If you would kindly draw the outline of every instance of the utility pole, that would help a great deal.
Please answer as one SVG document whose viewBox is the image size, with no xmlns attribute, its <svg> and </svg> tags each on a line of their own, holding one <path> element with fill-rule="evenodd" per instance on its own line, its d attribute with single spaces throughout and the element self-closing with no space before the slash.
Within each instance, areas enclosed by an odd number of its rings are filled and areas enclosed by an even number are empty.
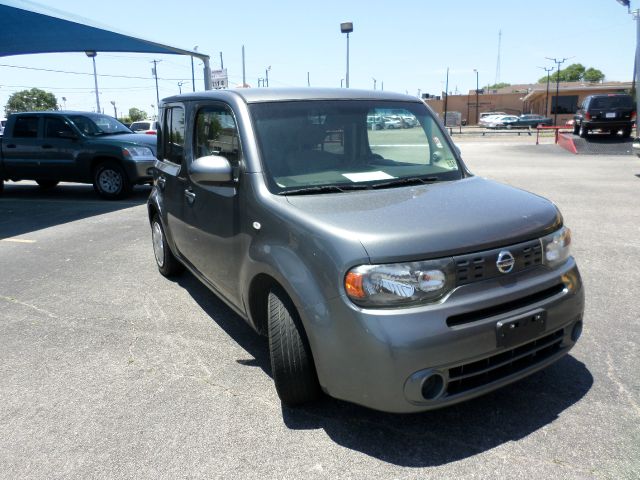
<svg viewBox="0 0 640 480">
<path fill-rule="evenodd" d="M 184 82 L 183 81 L 179 81 L 178 83 L 177 81 L 177 84 L 179 88 L 179 92 L 181 95 L 182 91 L 181 93 L 181 88 Z"/>
<path fill-rule="evenodd" d="M 560 65 L 569 59 L 567 58 L 558 59 L 554 58 L 546 57 L 545 58 L 552 61 L 556 64 L 557 68 L 556 91 L 555 101 L 554 116 L 554 125 L 557 126 L 557 119 L 559 103 L 559 85 L 561 69 Z"/>
<path fill-rule="evenodd" d="M 448 92 L 449 72 L 449 67 L 447 67 L 446 78 L 445 94 L 444 105 L 444 125 L 446 129 L 447 123 L 447 110 L 448 104 L 447 106 L 448 100 Z"/>
<path fill-rule="evenodd" d="M 269 66 L 265 71 L 265 75 L 266 87 L 269 87 L 269 80 L 268 76 L 270 69 L 271 71 L 271 66 Z"/>
<path fill-rule="evenodd" d="M 479 73 L 477 69 L 473 69 L 476 74 L 476 125 L 478 125 L 479 121 Z"/>
<path fill-rule="evenodd" d="M 373 89 L 375 92 L 376 88 L 377 81 L 376 79 L 372 77 L 373 83 Z"/>
<path fill-rule="evenodd" d="M 155 64 L 152 68 L 152 72 L 154 76 L 155 80 L 157 98 L 157 102 L 156 105 L 159 105 L 159 91 L 158 86 L 157 67 L 157 63 L 161 62 L 161 60 L 156 60 L 154 59 L 151 63 Z"/>
<path fill-rule="evenodd" d="M 220 68 L 221 70 L 224 69 L 223 58 L 222 52 L 219 52 L 220 56 L 220 62 L 221 66 Z"/>
<path fill-rule="evenodd" d="M 549 92 L 550 76 L 550 72 L 554 70 L 554 67 L 537 67 L 543 69 L 547 74 L 546 94 L 545 107 L 545 113 L 544 111 L 545 118 L 548 114 L 548 106 Z"/>
<path fill-rule="evenodd" d="M 242 47 L 242 75 L 243 81 L 242 88 L 246 88 L 246 73 L 245 66 L 245 48 L 243 44 Z"/>
<path fill-rule="evenodd" d="M 310 72 L 307 72 L 307 82 L 309 88 L 310 86 Z"/>
<path fill-rule="evenodd" d="M 191 56 L 191 61 L 192 79 L 192 91 L 195 92 L 195 82 L 194 67 L 194 63 L 193 56 Z M 197 45 L 192 49 L 195 51 L 197 51 L 198 47 L 198 45 Z"/>
</svg>

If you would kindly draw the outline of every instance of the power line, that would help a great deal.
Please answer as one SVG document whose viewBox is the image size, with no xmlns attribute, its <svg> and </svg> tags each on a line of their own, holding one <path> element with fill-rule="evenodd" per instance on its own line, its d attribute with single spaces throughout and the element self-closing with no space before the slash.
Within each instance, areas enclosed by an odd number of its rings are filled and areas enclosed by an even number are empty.
<svg viewBox="0 0 640 480">
<path fill-rule="evenodd" d="M 0 64 L 0 67 L 4 67 L 40 71 L 44 71 L 54 73 L 61 73 L 68 74 L 89 76 L 93 76 L 93 73 L 78 72 L 66 71 L 40 68 L 32 67 L 20 66 L 5 64 Z M 98 74 L 99 77 L 123 78 L 130 79 L 138 79 L 149 80 L 153 78 L 148 77 L 134 76 L 116 75 L 102 74 Z M 184 78 L 162 78 L 158 77 L 158 80 L 169 81 L 174 81 L 189 80 Z"/>
</svg>

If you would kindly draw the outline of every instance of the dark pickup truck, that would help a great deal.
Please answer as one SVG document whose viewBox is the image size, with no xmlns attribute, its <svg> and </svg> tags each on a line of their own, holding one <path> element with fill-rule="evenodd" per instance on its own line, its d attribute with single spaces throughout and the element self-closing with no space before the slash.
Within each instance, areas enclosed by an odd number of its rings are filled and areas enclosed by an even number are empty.
<svg viewBox="0 0 640 480">
<path fill-rule="evenodd" d="M 99 196 L 108 199 L 123 198 L 130 194 L 134 184 L 150 183 L 153 179 L 150 170 L 155 160 L 156 136 L 136 134 L 112 117 L 98 113 L 63 111 L 16 113 L 9 116 L 0 145 L 0 193 L 4 187 L 4 181 L 35 180 L 41 188 L 52 188 L 61 181 L 84 183 L 92 183 Z"/>
</svg>

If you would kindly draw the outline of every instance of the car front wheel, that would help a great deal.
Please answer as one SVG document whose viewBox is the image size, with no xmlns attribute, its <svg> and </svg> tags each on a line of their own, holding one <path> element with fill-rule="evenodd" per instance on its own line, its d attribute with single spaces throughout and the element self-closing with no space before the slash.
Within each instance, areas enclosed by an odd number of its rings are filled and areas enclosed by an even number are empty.
<svg viewBox="0 0 640 480">
<path fill-rule="evenodd" d="M 119 164 L 115 162 L 108 161 L 98 164 L 94 171 L 94 188 L 99 195 L 104 198 L 109 200 L 123 198 L 131 194 L 133 187 L 124 170 Z"/>
<path fill-rule="evenodd" d="M 269 347 L 272 373 L 278 395 L 283 404 L 290 406 L 298 405 L 316 400 L 320 394 L 320 390 L 314 363 L 306 336 L 297 312 L 288 296 L 280 288 L 273 288 L 268 295 L 268 327 Z"/>
</svg>

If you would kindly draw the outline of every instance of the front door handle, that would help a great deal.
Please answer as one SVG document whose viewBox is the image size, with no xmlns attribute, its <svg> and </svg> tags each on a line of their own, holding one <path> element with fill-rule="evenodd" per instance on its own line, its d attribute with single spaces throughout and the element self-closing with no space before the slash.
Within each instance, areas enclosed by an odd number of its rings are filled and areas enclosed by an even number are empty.
<svg viewBox="0 0 640 480">
<path fill-rule="evenodd" d="M 187 198 L 187 201 L 190 205 L 194 203 L 196 196 L 196 194 L 192 191 L 189 189 L 185 189 L 184 192 L 185 197 Z"/>
</svg>

